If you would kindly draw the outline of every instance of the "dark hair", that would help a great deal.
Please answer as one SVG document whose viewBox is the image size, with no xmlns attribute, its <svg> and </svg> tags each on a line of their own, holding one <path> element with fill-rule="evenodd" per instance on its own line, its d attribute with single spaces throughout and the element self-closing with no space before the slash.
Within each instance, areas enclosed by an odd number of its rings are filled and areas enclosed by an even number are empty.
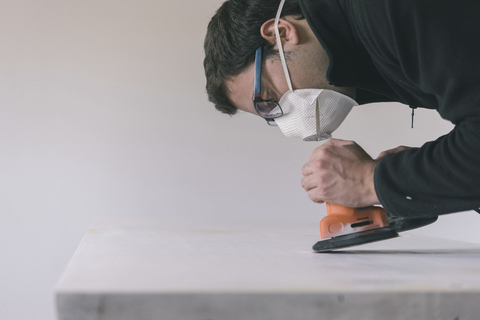
<svg viewBox="0 0 480 320">
<path fill-rule="evenodd" d="M 243 71 L 254 61 L 255 52 L 259 46 L 264 45 L 264 59 L 278 54 L 278 50 L 273 49 L 274 45 L 263 39 L 260 33 L 260 28 L 264 22 L 275 17 L 281 0 L 226 0 L 211 19 L 208 26 L 204 44 L 205 55 L 204 66 L 207 83 L 206 88 L 209 100 L 215 104 L 216 109 L 224 113 L 232 115 L 236 113 L 237 109 L 230 101 L 227 96 L 225 82 Z M 282 11 L 282 16 L 292 15 L 304 19 L 298 0 L 287 0 Z"/>
</svg>

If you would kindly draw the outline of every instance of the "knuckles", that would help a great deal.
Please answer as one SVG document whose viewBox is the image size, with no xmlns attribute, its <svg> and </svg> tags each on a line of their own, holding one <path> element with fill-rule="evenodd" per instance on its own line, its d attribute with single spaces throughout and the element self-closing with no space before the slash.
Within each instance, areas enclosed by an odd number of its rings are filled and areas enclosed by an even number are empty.
<svg viewBox="0 0 480 320">
<path fill-rule="evenodd" d="M 329 159 L 332 155 L 334 151 L 334 147 L 332 146 L 327 146 L 323 145 L 315 149 L 310 157 L 310 162 L 314 162 L 318 160 L 324 160 Z"/>
</svg>

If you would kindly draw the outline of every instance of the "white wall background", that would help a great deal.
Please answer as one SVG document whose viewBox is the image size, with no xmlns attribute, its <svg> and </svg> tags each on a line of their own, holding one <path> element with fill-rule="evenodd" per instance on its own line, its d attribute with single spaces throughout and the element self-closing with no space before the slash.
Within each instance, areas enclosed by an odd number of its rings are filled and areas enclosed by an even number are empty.
<svg viewBox="0 0 480 320">
<path fill-rule="evenodd" d="M 314 229 L 325 212 L 324 207 L 310 202 L 300 186 L 301 169 L 316 144 L 287 139 L 275 128 L 270 128 L 260 119 L 244 113 L 231 118 L 216 112 L 204 93 L 203 56 L 203 40 L 207 23 L 223 0 L 194 1 L 140 0 L 42 0 L 0 0 L 0 319 L 55 319 L 53 288 L 92 220 L 98 216 L 145 216 L 212 217 L 220 219 L 241 216 L 267 223 L 272 219 L 301 219 L 311 222 Z M 410 109 L 397 104 L 380 104 L 358 107 L 349 116 L 335 137 L 356 140 L 375 158 L 380 151 L 402 144 L 416 147 L 451 130 L 451 125 L 439 118 L 435 112 L 418 109 L 415 129 L 410 129 Z M 477 213 L 469 212 L 443 217 L 435 224 L 415 232 L 480 243 Z"/>
</svg>

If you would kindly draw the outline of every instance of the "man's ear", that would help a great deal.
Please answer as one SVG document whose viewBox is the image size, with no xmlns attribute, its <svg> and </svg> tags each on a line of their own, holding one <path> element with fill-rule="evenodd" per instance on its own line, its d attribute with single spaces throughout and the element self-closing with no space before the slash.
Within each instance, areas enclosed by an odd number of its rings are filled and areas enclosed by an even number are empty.
<svg viewBox="0 0 480 320">
<path fill-rule="evenodd" d="M 298 44 L 300 40 L 296 27 L 288 21 L 283 19 L 279 19 L 278 27 L 281 39 L 283 46 L 287 41 L 291 44 Z M 260 29 L 260 32 L 263 38 L 271 44 L 276 46 L 276 38 L 274 24 L 276 19 L 270 19 L 263 24 Z"/>
</svg>

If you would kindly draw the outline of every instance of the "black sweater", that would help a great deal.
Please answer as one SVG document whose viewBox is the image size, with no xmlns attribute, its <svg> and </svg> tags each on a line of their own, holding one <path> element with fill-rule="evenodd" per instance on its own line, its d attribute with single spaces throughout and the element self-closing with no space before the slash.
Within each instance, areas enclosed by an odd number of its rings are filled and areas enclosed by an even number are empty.
<svg viewBox="0 0 480 320">
<path fill-rule="evenodd" d="M 436 109 L 443 118 L 452 122 L 456 126 L 450 133 L 422 146 L 384 157 L 378 162 L 374 177 L 377 196 L 386 210 L 395 215 L 406 217 L 431 216 L 480 208 L 480 0 L 457 1 L 449 0 L 300 0 L 302 10 L 310 26 L 331 59 L 326 79 L 333 85 L 341 87 L 356 87 L 358 104 L 383 101 L 397 101 L 413 107 Z"/>
</svg>

